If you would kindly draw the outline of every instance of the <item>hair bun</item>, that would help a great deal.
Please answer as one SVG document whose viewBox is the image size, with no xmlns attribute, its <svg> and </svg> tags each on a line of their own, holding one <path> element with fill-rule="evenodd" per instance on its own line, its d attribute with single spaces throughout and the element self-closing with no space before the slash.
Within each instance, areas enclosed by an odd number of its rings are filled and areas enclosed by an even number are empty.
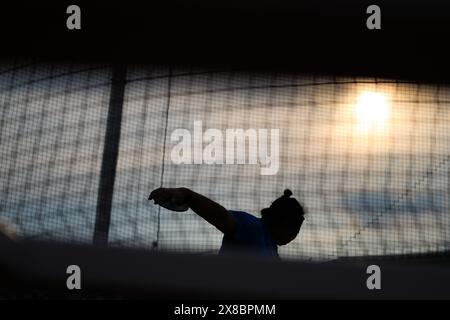
<svg viewBox="0 0 450 320">
<path fill-rule="evenodd" d="M 285 189 L 284 191 L 284 195 L 285 197 L 289 197 L 292 196 L 292 191 L 288 189 Z"/>
</svg>

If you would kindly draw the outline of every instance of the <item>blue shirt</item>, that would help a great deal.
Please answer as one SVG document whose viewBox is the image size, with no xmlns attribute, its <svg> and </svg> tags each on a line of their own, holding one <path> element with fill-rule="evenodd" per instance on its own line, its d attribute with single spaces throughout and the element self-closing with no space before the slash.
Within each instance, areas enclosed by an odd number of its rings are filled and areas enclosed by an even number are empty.
<svg viewBox="0 0 450 320">
<path fill-rule="evenodd" d="M 229 211 L 234 217 L 237 224 L 236 228 L 232 234 L 224 234 L 221 247 L 219 254 L 238 252 L 246 252 L 263 256 L 267 256 L 278 257 L 277 245 L 272 238 L 268 230 L 261 219 L 247 213 L 239 211 Z"/>
</svg>

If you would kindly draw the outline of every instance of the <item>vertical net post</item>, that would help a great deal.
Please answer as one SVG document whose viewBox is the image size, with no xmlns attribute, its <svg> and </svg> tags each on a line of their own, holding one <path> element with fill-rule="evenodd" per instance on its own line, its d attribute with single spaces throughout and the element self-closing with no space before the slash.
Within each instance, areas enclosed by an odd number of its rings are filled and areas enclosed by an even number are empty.
<svg viewBox="0 0 450 320">
<path fill-rule="evenodd" d="M 95 245 L 107 246 L 111 214 L 112 201 L 119 147 L 124 95 L 127 69 L 125 64 L 114 64 L 112 71 L 112 80 L 106 131 L 100 179 L 98 193 L 97 208 L 95 226 L 93 241 Z"/>
</svg>

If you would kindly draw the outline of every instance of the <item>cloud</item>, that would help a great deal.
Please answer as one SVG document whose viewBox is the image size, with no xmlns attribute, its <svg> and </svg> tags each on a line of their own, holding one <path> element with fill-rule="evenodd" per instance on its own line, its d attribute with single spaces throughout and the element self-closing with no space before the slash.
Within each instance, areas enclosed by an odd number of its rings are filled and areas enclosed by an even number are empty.
<svg viewBox="0 0 450 320">
<path fill-rule="evenodd" d="M 363 191 L 344 195 L 342 202 L 344 208 L 350 212 L 357 214 L 363 218 L 371 217 L 377 214 L 390 215 L 407 215 L 427 213 L 447 213 L 449 210 L 448 202 L 446 193 L 441 191 L 427 192 L 419 194 L 415 194 L 405 195 L 404 193 L 394 194 L 386 192 L 372 191 Z"/>
</svg>

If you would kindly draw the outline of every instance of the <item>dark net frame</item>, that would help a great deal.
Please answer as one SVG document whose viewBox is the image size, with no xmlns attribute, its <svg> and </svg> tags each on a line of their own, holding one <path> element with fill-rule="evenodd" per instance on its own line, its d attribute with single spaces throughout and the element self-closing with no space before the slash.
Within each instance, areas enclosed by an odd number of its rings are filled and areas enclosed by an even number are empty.
<svg viewBox="0 0 450 320">
<path fill-rule="evenodd" d="M 450 89 L 445 86 L 384 79 L 316 76 L 281 73 L 172 67 L 127 66 L 121 123 L 109 122 L 114 66 L 90 64 L 58 64 L 35 61 L 12 61 L 3 63 L 0 70 L 1 132 L 1 217 L 17 225 L 22 235 L 28 238 L 91 243 L 94 236 L 105 144 L 111 142 L 106 134 L 108 124 L 121 128 L 111 207 L 108 244 L 112 245 L 153 249 L 215 253 L 220 246 L 221 234 L 193 213 L 171 213 L 146 201 L 149 191 L 162 185 L 170 187 L 182 186 L 189 187 L 212 198 L 230 209 L 244 210 L 256 215 L 288 187 L 306 208 L 306 219 L 299 236 L 294 242 L 280 249 L 282 258 L 326 260 L 344 256 L 412 254 L 446 251 L 450 245 L 449 224 L 449 132 L 446 127 L 449 119 Z M 203 129 L 216 129 L 224 133 L 229 128 L 254 129 L 280 129 L 279 171 L 274 175 L 261 175 L 260 165 L 211 165 L 203 164 L 175 165 L 170 156 L 175 143 L 170 136 L 177 129 L 193 130 L 194 121 L 202 121 Z M 366 116 L 359 120 L 355 116 L 355 107 L 364 91 L 384 94 L 390 107 L 386 123 L 375 123 Z"/>
</svg>

